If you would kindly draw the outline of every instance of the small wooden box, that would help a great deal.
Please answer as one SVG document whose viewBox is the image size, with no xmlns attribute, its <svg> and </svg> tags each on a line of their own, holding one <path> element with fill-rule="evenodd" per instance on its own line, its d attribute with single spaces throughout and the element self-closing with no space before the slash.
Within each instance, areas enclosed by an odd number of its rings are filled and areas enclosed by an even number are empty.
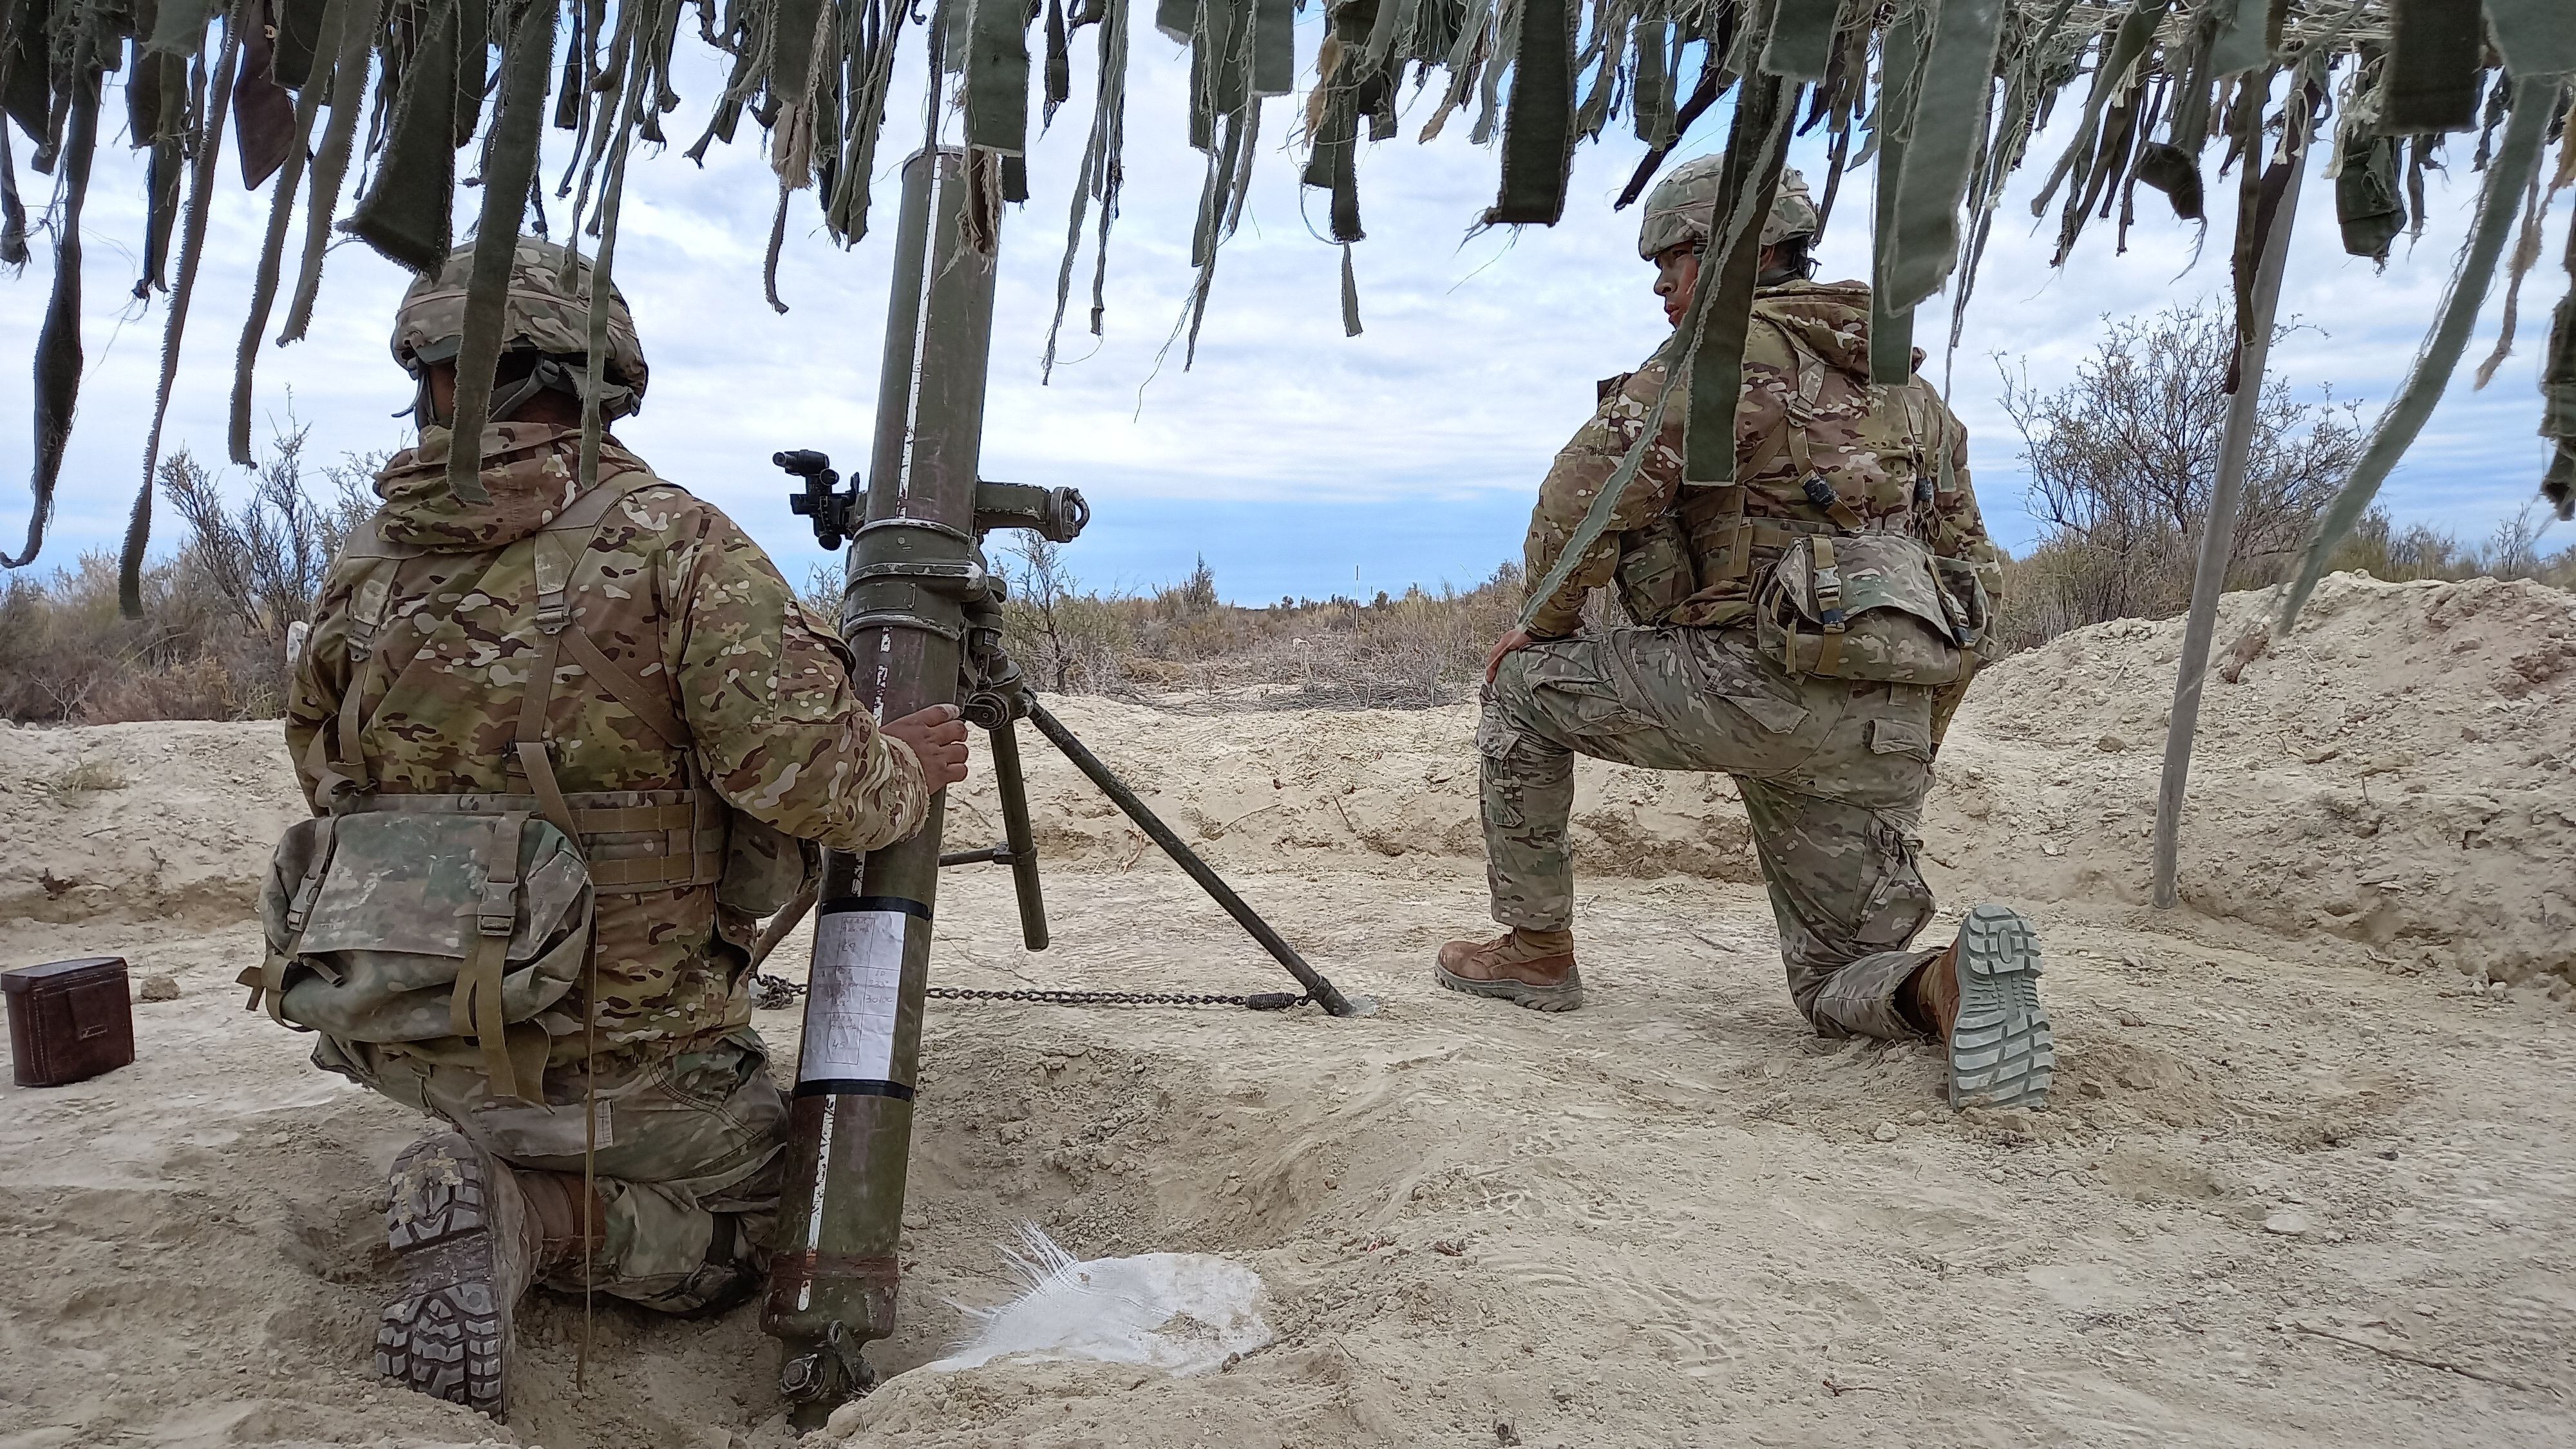
<svg viewBox="0 0 2576 1449">
<path fill-rule="evenodd" d="M 127 964 L 122 958 L 98 957 L 49 963 L 0 972 L 0 990 L 5 992 L 15 1082 L 21 1086 L 57 1086 L 84 1080 L 133 1062 L 135 1053 Z"/>
</svg>

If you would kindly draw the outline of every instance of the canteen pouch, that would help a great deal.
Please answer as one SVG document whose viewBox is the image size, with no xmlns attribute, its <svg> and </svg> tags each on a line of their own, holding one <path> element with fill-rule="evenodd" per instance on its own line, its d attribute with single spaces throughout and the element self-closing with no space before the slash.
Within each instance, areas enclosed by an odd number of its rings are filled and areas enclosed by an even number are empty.
<svg viewBox="0 0 2576 1449">
<path fill-rule="evenodd" d="M 286 832 L 273 855 L 260 902 L 267 958 L 239 978 L 279 1022 L 342 1040 L 389 1044 L 466 1037 L 480 1044 L 492 1095 L 535 1099 L 548 1037 L 533 1019 L 570 992 L 591 950 L 596 896 L 590 874 L 571 842 L 543 818 L 522 812 L 492 814 L 406 811 L 357 811 L 300 821 Z"/>
<path fill-rule="evenodd" d="M 1951 616 L 1958 607 L 1943 590 L 1933 555 L 1916 539 L 1893 533 L 1804 534 L 1791 542 L 1755 592 L 1756 647 L 1788 674 L 1936 687 L 1956 681 L 1972 663 Z"/>
</svg>

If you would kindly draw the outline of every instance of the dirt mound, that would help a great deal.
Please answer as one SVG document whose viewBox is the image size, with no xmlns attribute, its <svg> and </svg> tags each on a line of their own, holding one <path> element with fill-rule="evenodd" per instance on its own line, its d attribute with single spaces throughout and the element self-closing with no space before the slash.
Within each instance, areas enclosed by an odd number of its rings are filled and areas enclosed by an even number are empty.
<svg viewBox="0 0 2576 1449">
<path fill-rule="evenodd" d="M 261 872 L 278 835 L 304 812 L 287 758 L 280 723 L 165 722 L 56 729 L 0 727 L 0 920 L 175 919 L 210 925 L 244 918 L 255 910 Z"/>
<path fill-rule="evenodd" d="M 2576 950 L 2576 595 L 2525 582 L 2387 584 L 2341 574 L 2323 584 L 2297 631 L 2207 690 L 2184 833 L 2184 903 L 2202 918 L 2311 942 L 2298 951 L 2372 954 L 2381 964 L 2442 965 L 2504 981 L 2571 972 Z M 2139 908 L 2148 900 L 2151 826 L 2181 620 L 2097 625 L 2001 663 L 1980 679 L 1950 736 L 1924 820 L 1925 854 L 1942 895 Z M 1116 700 L 1075 696 L 1049 705 L 1184 835 L 1231 871 L 1411 868 L 1478 858 L 1472 710 L 1183 714 Z M 274 722 L 0 731 L 0 918 L 236 918 L 252 905 L 270 841 L 299 808 Z M 1758 881 L 1742 809 L 1723 777 L 1661 774 L 1582 761 L 1574 825 L 1580 869 L 1589 874 Z M 1031 804 L 1042 852 L 1054 866 L 1103 871 L 1152 864 L 1152 845 L 1042 739 L 1023 727 Z M 951 800 L 951 841 L 999 841 L 1002 827 L 987 769 Z M 2264 616 L 2268 594 L 2228 597 L 2219 634 L 2221 658 Z"/>
<path fill-rule="evenodd" d="M 2180 888 L 2191 910 L 2388 964 L 2442 964 L 2505 982 L 2570 971 L 2576 957 L 2576 629 L 2576 594 L 2528 582 L 2386 583 L 2340 574 L 2323 583 L 2291 637 L 2271 642 L 2230 684 L 2213 670 L 2205 689 L 2182 837 Z M 1976 685 L 1944 752 L 1926 820 L 1926 851 L 1961 887 L 2027 900 L 2143 905 L 2150 897 L 2151 831 L 2182 622 L 2121 621 L 2076 632 L 2000 664 Z M 2222 661 L 2268 617 L 2269 593 L 2227 597 L 2213 657 Z"/>
</svg>

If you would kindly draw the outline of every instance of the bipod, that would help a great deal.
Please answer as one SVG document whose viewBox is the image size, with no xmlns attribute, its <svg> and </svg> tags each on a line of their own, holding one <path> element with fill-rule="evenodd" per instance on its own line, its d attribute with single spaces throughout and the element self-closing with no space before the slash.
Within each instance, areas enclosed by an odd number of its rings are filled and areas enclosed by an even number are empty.
<svg viewBox="0 0 2576 1449">
<path fill-rule="evenodd" d="M 927 994 L 940 999 L 1038 1000 L 1060 1004 L 1231 1004 L 1269 1011 L 1312 1002 L 1336 1017 L 1374 1014 L 1374 999 L 1347 997 L 1292 946 L 1110 768 L 1028 690 L 1024 676 L 1000 645 L 998 601 L 969 611 L 960 710 L 966 721 L 986 732 L 1004 827 L 1003 844 L 941 854 L 941 868 L 992 863 L 1011 867 L 1024 945 L 1033 952 L 1048 949 L 1050 938 L 1015 723 L 1024 717 L 1160 848 L 1301 985 L 1304 994 L 1263 993 L 1235 996 L 1037 989 L 989 991 L 932 987 Z M 753 956 L 755 970 L 812 908 L 816 894 L 809 888 L 771 921 Z M 759 979 L 780 1007 L 800 993 L 789 983 L 765 976 Z"/>
</svg>

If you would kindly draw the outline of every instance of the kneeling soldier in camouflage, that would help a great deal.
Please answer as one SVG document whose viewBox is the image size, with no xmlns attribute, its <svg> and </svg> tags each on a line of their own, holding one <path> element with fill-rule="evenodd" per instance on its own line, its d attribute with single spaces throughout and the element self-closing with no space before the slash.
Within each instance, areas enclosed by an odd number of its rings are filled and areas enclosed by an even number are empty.
<svg viewBox="0 0 2576 1449">
<path fill-rule="evenodd" d="M 287 741 L 315 813 L 281 842 L 263 900 L 268 958 L 243 977 L 279 1021 L 316 1032 L 315 1062 L 444 1121 L 395 1162 L 387 1229 L 405 1282 L 379 1323 L 377 1366 L 389 1379 L 499 1416 L 507 1407 L 513 1306 L 532 1281 L 575 1293 L 591 1288 L 674 1314 L 720 1311 L 761 1284 L 782 1171 L 786 1103 L 751 1024 L 746 970 L 757 921 L 796 894 L 823 847 L 866 852 L 918 830 L 934 793 L 965 776 L 964 726 L 946 705 L 878 727 L 854 696 L 840 639 L 810 619 L 763 551 L 716 509 L 660 478 L 610 438 L 591 486 L 578 484 L 591 278 L 557 246 L 521 238 L 510 274 L 499 364 L 476 486 L 450 488 L 447 456 L 471 247 L 406 293 L 392 348 L 416 382 L 420 446 L 391 460 L 375 482 L 383 504 L 335 560 L 293 682 Z M 631 317 L 612 299 L 601 405 L 610 420 L 635 411 L 648 377 Z"/>
<path fill-rule="evenodd" d="M 1682 487 L 1684 386 L 1674 387 L 1662 424 L 1600 537 L 1553 595 L 1492 651 L 1478 739 L 1493 915 L 1512 930 L 1499 940 L 1449 942 L 1435 967 L 1441 985 L 1548 1011 L 1582 1003 L 1572 938 L 1572 862 L 1567 833 L 1576 753 L 1654 769 L 1725 771 L 1738 783 L 1774 908 L 1793 999 L 1821 1034 L 1943 1040 L 1954 1103 L 2040 1105 L 2054 1064 L 2034 933 L 2013 911 L 1976 906 L 1945 949 L 1908 949 L 1934 908 L 1917 866 L 1919 816 L 1936 745 L 1975 668 L 2001 575 L 1968 482 L 1964 429 L 1919 376 L 1895 387 L 1868 382 L 1868 287 L 1806 281 L 1818 217 L 1796 172 L 1788 173 L 1768 215 L 1736 427 L 1735 483 L 1701 490 Z M 1637 372 L 1604 384 L 1600 409 L 1557 457 L 1534 508 L 1525 564 L 1534 585 L 1548 572 L 1644 427 L 1667 373 L 1663 353 Z M 1639 245 L 1675 325 L 1687 315 L 1717 194 L 1718 157 L 1682 166 L 1650 196 Z M 1635 626 L 1576 636 L 1586 589 L 1614 583 Z"/>
</svg>

